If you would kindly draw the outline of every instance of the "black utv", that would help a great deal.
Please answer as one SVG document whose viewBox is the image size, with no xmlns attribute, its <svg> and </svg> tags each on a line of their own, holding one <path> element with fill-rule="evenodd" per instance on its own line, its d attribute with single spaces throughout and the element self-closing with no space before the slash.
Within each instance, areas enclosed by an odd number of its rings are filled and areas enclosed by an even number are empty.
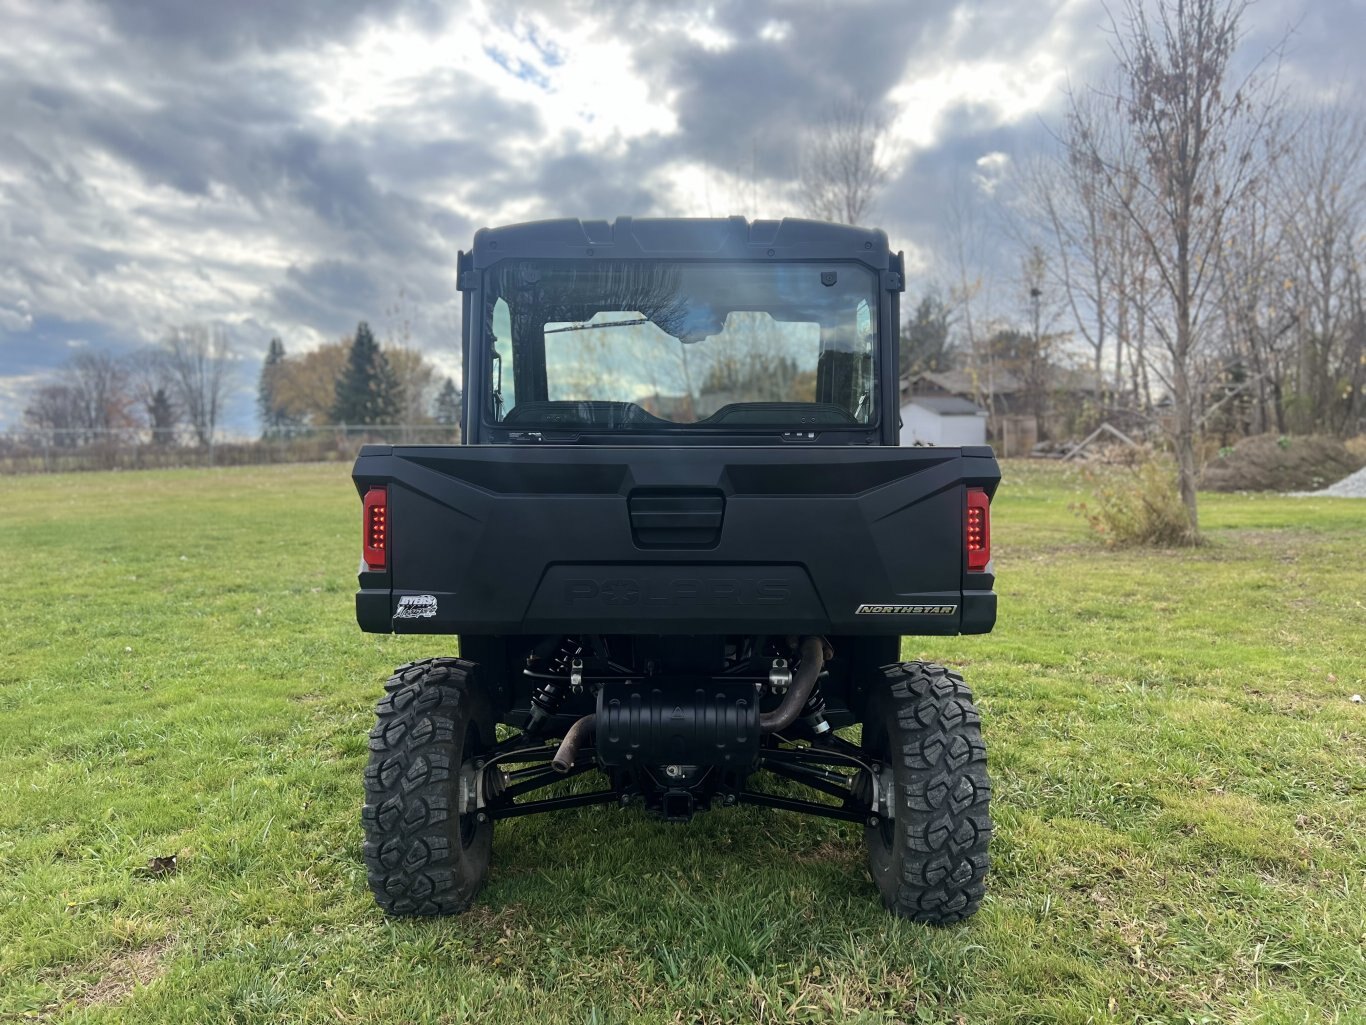
<svg viewBox="0 0 1366 1025">
<path fill-rule="evenodd" d="M 901 636 L 990 632 L 996 615 L 988 507 L 1001 475 L 989 447 L 899 447 L 898 325 L 904 263 L 881 231 L 803 220 L 729 219 L 554 220 L 481 230 L 457 265 L 463 301 L 463 445 L 366 445 L 353 470 L 363 509 L 363 554 L 356 616 L 364 631 L 458 635 L 458 654 L 404 665 L 385 683 L 365 776 L 364 855 L 376 900 L 391 915 L 455 914 L 470 907 L 487 875 L 495 822 L 596 803 L 635 804 L 677 822 L 717 805 L 749 804 L 845 820 L 864 827 L 873 881 L 888 909 L 921 922 L 949 923 L 973 914 L 982 899 L 991 826 L 985 750 L 972 697 L 959 674 L 936 665 L 900 661 Z M 536 798 L 535 792 L 588 772 L 601 780 Z"/>
</svg>

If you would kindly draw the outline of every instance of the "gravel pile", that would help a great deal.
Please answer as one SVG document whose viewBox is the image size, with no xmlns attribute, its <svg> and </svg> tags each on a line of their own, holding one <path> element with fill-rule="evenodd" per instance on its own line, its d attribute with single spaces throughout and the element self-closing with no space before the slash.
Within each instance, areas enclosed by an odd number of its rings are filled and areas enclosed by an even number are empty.
<svg viewBox="0 0 1366 1025">
<path fill-rule="evenodd" d="M 1296 497 L 1325 496 L 1359 498 L 1366 498 L 1366 468 L 1363 468 L 1332 485 L 1319 491 L 1311 492 L 1295 492 Z"/>
</svg>

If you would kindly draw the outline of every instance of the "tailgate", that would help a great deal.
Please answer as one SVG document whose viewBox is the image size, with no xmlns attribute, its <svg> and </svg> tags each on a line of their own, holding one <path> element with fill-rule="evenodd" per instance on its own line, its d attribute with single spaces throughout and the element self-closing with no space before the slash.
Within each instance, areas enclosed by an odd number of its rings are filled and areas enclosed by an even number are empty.
<svg viewBox="0 0 1366 1025">
<path fill-rule="evenodd" d="M 362 629 L 379 632 L 468 633 L 688 633 L 948 634 L 988 632 L 996 618 L 992 574 L 967 572 L 963 535 L 967 486 L 995 493 L 1000 471 L 988 448 L 499 446 L 365 446 L 355 464 L 354 479 L 362 495 L 374 485 L 388 488 L 389 547 L 386 571 L 362 570 L 356 611 Z"/>
</svg>

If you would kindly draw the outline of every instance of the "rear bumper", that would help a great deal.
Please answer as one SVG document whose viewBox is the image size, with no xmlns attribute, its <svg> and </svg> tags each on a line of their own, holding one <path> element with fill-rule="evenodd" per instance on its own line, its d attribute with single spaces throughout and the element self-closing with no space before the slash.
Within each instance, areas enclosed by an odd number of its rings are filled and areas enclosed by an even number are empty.
<svg viewBox="0 0 1366 1025">
<path fill-rule="evenodd" d="M 791 609 L 786 601 L 769 604 L 751 604 L 732 588 L 736 578 L 692 577 L 688 581 L 718 579 L 723 598 L 711 602 L 663 600 L 646 586 L 638 603 L 619 603 L 605 596 L 620 593 L 600 590 L 577 607 L 512 619 L 443 610 L 460 610 L 459 596 L 452 592 L 394 592 L 387 589 L 365 589 L 356 594 L 356 618 L 362 630 L 375 633 L 476 634 L 492 635 L 565 633 L 650 634 L 781 633 L 844 635 L 983 634 L 992 631 L 996 616 L 996 593 L 989 591 L 968 591 L 958 595 L 920 594 L 899 597 L 898 605 L 921 606 L 924 610 L 855 613 L 853 617 L 812 616 L 807 602 Z M 423 598 L 420 608 L 431 608 L 426 598 L 434 598 L 435 616 L 413 618 L 399 602 L 408 595 Z M 577 573 L 566 585 L 583 593 L 598 582 Z M 620 577 L 602 582 L 613 588 L 623 585 Z"/>
</svg>

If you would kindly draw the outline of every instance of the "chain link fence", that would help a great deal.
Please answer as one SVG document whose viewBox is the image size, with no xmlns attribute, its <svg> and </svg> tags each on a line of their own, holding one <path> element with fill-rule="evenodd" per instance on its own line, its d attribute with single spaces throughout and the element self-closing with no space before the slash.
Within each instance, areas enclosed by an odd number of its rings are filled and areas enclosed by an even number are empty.
<svg viewBox="0 0 1366 1025">
<path fill-rule="evenodd" d="M 436 424 L 410 425 L 328 425 L 272 429 L 258 438 L 214 438 L 203 444 L 189 428 L 158 430 L 147 428 L 85 429 L 22 429 L 0 432 L 0 474 L 10 474 L 248 465 L 328 461 L 351 461 L 363 444 L 454 444 L 460 440 L 459 427 Z"/>
</svg>

